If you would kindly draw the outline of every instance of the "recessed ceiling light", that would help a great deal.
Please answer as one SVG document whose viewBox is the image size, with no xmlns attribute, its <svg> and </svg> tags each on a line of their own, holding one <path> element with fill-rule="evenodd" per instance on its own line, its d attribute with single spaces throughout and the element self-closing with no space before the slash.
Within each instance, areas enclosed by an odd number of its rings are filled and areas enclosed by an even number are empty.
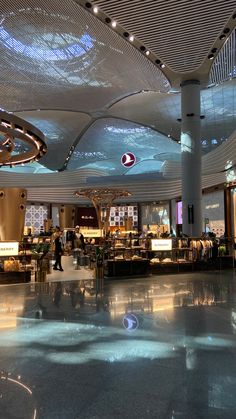
<svg viewBox="0 0 236 419">
<path fill-rule="evenodd" d="M 96 15 L 98 12 L 98 7 L 95 6 L 93 9 L 93 11 Z"/>
<path fill-rule="evenodd" d="M 150 55 L 150 51 L 147 50 L 146 53 L 147 56 Z"/>
<path fill-rule="evenodd" d="M 129 38 L 130 42 L 133 42 L 134 40 L 134 36 L 132 34 Z"/>
<path fill-rule="evenodd" d="M 222 40 L 226 38 L 226 36 L 227 35 L 223 34 L 221 35 L 220 35 L 219 39 Z"/>
<path fill-rule="evenodd" d="M 111 24 L 114 29 L 117 25 L 118 24 L 114 21 L 112 21 L 112 24 Z"/>
<path fill-rule="evenodd" d="M 165 68 L 165 64 L 163 63 L 159 66 L 161 66 L 161 68 Z"/>
<path fill-rule="evenodd" d="M 208 57 L 208 59 L 213 60 L 214 59 L 214 55 L 213 54 L 209 54 Z"/>
</svg>

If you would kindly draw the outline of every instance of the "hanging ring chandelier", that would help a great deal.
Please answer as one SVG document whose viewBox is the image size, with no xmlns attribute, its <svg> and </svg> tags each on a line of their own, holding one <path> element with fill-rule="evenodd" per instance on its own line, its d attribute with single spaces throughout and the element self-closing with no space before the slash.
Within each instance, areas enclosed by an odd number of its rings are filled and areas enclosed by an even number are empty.
<svg viewBox="0 0 236 419">
<path fill-rule="evenodd" d="M 47 147 L 45 141 L 43 133 L 31 124 L 24 120 L 10 113 L 4 111 L 0 111 L 0 166 L 7 166 L 12 167 L 16 165 L 37 161 L 45 155 L 47 151 Z"/>
</svg>

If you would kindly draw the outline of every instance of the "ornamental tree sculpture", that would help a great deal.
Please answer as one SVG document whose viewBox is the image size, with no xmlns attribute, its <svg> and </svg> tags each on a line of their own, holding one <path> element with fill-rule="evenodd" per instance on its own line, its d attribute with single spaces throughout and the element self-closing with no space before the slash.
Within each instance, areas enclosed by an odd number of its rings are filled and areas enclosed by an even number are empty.
<svg viewBox="0 0 236 419">
<path fill-rule="evenodd" d="M 109 224 L 110 209 L 115 199 L 131 196 L 131 193 L 127 191 L 122 189 L 110 188 L 84 188 L 75 192 L 74 195 L 78 197 L 90 199 L 94 206 L 96 211 L 98 221 L 99 229 L 104 230 L 105 235 L 108 232 Z M 102 208 L 104 208 L 106 212 L 105 220 L 102 219 Z"/>
</svg>

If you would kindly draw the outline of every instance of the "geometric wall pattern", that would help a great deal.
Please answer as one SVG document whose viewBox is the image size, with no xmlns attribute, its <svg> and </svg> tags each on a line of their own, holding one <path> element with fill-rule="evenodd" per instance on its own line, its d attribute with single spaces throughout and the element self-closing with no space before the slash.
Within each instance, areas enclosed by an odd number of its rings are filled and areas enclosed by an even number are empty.
<svg viewBox="0 0 236 419">
<path fill-rule="evenodd" d="M 125 220 L 129 218 L 133 220 L 132 221 L 133 227 L 137 228 L 138 226 L 138 207 L 136 206 L 129 205 L 127 206 L 117 206 L 111 207 L 110 211 L 109 224 L 111 226 L 115 226 L 119 227 L 121 226 L 125 226 Z M 102 217 L 105 218 L 105 211 L 103 208 L 102 213 Z"/>
<path fill-rule="evenodd" d="M 44 231 L 44 220 L 48 218 L 48 207 L 45 205 L 27 205 L 26 208 L 25 222 L 25 226 L 29 227 L 33 227 L 33 232 L 34 234 L 38 234 L 42 231 Z"/>
</svg>

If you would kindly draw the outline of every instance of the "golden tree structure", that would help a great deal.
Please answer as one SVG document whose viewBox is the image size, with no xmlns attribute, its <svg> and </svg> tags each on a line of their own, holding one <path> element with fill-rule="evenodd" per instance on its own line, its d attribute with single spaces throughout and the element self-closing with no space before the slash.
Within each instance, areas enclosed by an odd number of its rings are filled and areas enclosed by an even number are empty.
<svg viewBox="0 0 236 419">
<path fill-rule="evenodd" d="M 99 229 L 103 230 L 105 234 L 108 232 L 109 224 L 110 209 L 113 203 L 113 201 L 119 198 L 123 198 L 128 197 L 132 195 L 129 191 L 121 189 L 113 188 L 84 188 L 75 192 L 74 195 L 81 198 L 86 198 L 90 199 L 94 206 L 96 211 L 98 221 Z M 102 208 L 104 208 L 106 213 L 105 221 L 102 218 Z"/>
</svg>

